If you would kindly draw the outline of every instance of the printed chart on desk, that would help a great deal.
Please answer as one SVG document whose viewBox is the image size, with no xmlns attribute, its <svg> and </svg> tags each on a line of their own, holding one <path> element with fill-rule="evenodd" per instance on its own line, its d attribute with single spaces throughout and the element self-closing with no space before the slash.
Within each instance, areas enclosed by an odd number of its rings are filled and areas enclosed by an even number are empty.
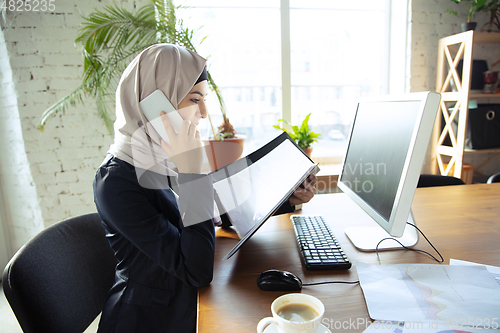
<svg viewBox="0 0 500 333">
<path fill-rule="evenodd" d="M 500 317 L 500 287 L 485 267 L 473 266 L 425 265 L 418 264 L 410 265 L 370 265 L 362 263 L 356 263 L 357 270 L 371 319 L 400 322 L 407 321 L 423 322 L 434 321 L 473 321 L 473 326 L 477 327 L 482 326 L 491 327 L 491 319 Z"/>
<path fill-rule="evenodd" d="M 435 288 L 440 288 L 438 287 L 427 286 L 423 280 L 421 283 L 417 282 L 420 278 L 415 267 L 405 267 L 399 269 L 403 280 L 418 304 L 420 308 L 429 320 L 436 320 L 440 319 L 437 315 L 447 308 L 446 304 L 440 303 L 437 296 L 442 295 L 445 291 Z M 445 270 L 438 267 L 432 267 L 431 271 L 434 271 L 438 274 L 446 274 Z"/>
<path fill-rule="evenodd" d="M 414 323 L 408 322 L 374 322 L 362 333 L 499 333 L 500 330 L 496 329 L 473 328 L 457 324 L 448 324 L 440 322 Z"/>
</svg>

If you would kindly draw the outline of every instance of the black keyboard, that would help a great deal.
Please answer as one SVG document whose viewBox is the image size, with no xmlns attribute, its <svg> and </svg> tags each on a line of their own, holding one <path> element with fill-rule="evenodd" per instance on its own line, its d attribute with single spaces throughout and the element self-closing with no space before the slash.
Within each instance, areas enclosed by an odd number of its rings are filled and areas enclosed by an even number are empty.
<svg viewBox="0 0 500 333">
<path fill-rule="evenodd" d="M 291 220 L 296 234 L 300 252 L 305 265 L 306 269 L 311 270 L 344 269 L 349 269 L 352 265 L 350 261 L 346 255 L 322 216 L 312 216 L 292 215 Z"/>
</svg>

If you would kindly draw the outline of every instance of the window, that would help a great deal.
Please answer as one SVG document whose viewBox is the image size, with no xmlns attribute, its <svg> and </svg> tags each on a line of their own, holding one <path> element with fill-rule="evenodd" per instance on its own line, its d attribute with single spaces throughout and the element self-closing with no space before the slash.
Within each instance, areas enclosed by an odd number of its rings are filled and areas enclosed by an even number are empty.
<svg viewBox="0 0 500 333">
<path fill-rule="evenodd" d="M 388 93 L 394 84 L 391 65 L 404 74 L 404 52 L 399 62 L 392 63 L 390 46 L 394 47 L 394 29 L 391 25 L 397 15 L 390 15 L 394 7 L 389 0 L 364 0 L 353 2 L 325 0 L 268 0 L 262 1 L 214 0 L 209 3 L 199 0 L 192 0 L 177 3 L 191 7 L 179 10 L 179 16 L 189 28 L 200 28 L 198 38 L 207 37 L 197 49 L 200 54 L 207 57 L 212 75 L 222 91 L 228 111 L 228 117 L 238 132 L 246 135 L 245 154 L 255 150 L 279 133 L 272 125 L 278 124 L 278 119 L 283 118 L 298 125 L 311 112 L 310 124 L 316 132 L 321 133 L 320 142 L 314 145 L 313 157 L 337 157 L 340 162 L 344 152 L 356 100 L 361 97 Z M 222 119 L 214 96 L 209 96 L 207 102 L 214 127 L 218 126 Z M 207 121 L 200 129 L 205 136 L 210 135 L 210 126 Z M 400 39 L 404 41 L 406 34 L 405 19 L 399 35 Z M 402 6 L 398 11 L 405 14 L 406 6 Z M 400 49 L 404 49 L 404 44 L 399 43 Z"/>
</svg>

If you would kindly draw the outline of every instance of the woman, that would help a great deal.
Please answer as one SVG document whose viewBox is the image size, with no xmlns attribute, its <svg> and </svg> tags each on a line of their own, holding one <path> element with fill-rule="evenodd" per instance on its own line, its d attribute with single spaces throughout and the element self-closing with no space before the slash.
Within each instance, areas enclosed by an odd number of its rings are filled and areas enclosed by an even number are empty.
<svg viewBox="0 0 500 333">
<path fill-rule="evenodd" d="M 106 158 L 97 171 L 94 182 L 94 199 L 108 239 L 118 261 L 115 277 L 115 282 L 108 295 L 99 326 L 99 332 L 196 332 L 197 288 L 209 284 L 213 275 L 214 247 L 215 239 L 214 225 L 218 220 L 214 210 L 214 195 L 211 176 L 201 174 L 201 168 L 203 152 L 199 133 L 196 126 L 201 119 L 207 116 L 204 100 L 208 90 L 205 59 L 186 49 L 170 44 L 157 44 L 146 49 L 133 60 L 123 73 L 116 94 L 116 105 L 115 138 Z M 153 128 L 149 126 L 139 106 L 139 102 L 157 89 L 161 89 L 184 120 L 180 133 L 175 133 L 166 116 L 161 117 L 171 143 L 164 142 Z M 309 201 L 314 194 L 315 177 L 306 187 L 295 192 L 287 204 L 289 210 L 294 205 Z"/>
</svg>

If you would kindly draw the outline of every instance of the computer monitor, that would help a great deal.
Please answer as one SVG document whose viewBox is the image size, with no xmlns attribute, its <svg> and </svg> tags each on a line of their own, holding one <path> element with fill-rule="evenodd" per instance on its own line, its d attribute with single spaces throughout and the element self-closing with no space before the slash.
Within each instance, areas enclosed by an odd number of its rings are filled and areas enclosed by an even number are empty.
<svg viewBox="0 0 500 333">
<path fill-rule="evenodd" d="M 428 146 L 441 97 L 439 93 L 429 92 L 393 95 L 365 98 L 359 101 L 349 136 L 348 146 L 338 183 L 338 187 L 367 213 L 381 227 L 369 228 L 348 228 L 344 231 L 353 244 L 362 251 L 373 251 L 382 238 L 395 237 L 406 246 L 414 246 L 418 240 L 418 234 L 414 227 L 406 227 L 406 222 L 414 222 L 411 206 L 419 177 Z M 382 242 L 378 249 L 401 248 L 396 242 Z"/>
</svg>

